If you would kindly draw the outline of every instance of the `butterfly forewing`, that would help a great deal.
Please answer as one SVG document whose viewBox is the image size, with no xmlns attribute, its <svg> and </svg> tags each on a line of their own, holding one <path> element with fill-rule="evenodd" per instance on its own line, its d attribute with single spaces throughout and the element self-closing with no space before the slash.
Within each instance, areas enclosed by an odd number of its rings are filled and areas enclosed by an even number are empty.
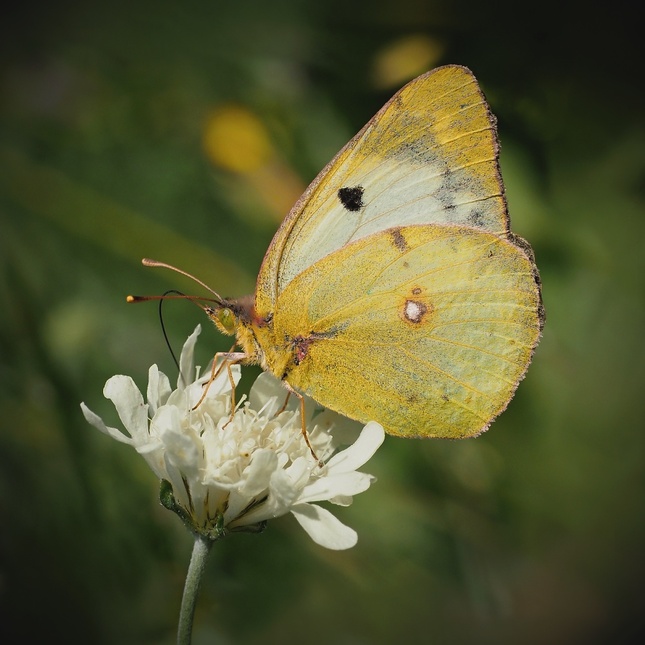
<svg viewBox="0 0 645 645">
<path fill-rule="evenodd" d="M 399 91 L 317 177 L 284 221 L 267 252 L 258 280 L 255 309 L 262 315 L 273 310 L 277 297 L 295 277 L 318 260 L 354 241 L 392 227 L 416 224 L 463 224 L 505 236 L 508 230 L 508 218 L 498 166 L 498 146 L 493 117 L 471 72 L 460 66 L 446 66 L 420 76 Z"/>
</svg>

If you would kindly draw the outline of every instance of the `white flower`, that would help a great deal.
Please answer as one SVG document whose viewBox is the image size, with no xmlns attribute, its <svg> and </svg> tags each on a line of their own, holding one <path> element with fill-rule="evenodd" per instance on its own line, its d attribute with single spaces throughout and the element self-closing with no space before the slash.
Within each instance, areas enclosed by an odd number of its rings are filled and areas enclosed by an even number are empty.
<svg viewBox="0 0 645 645">
<path fill-rule="evenodd" d="M 251 388 L 248 401 L 241 402 L 231 416 L 232 382 L 237 383 L 240 377 L 239 364 L 222 370 L 210 384 L 211 368 L 201 373 L 193 364 L 194 349 L 200 330 L 199 325 L 183 346 L 177 388 L 172 390 L 169 379 L 154 365 L 150 368 L 146 402 L 131 377 L 116 374 L 104 386 L 104 395 L 113 402 L 127 434 L 106 424 L 82 402 L 81 407 L 86 419 L 97 428 L 117 440 L 131 445 L 141 454 L 156 475 L 170 484 L 174 508 L 195 531 L 217 538 L 233 530 L 261 530 L 266 520 L 291 513 L 315 542 L 329 549 L 346 549 L 355 545 L 358 535 L 328 511 L 313 502 L 326 501 L 343 506 L 351 504 L 353 495 L 365 491 L 375 479 L 371 476 L 357 471 L 374 453 L 384 440 L 384 429 L 373 421 L 366 425 L 353 445 L 338 452 L 333 429 L 344 418 L 325 410 L 314 416 L 315 402 L 306 399 L 308 437 L 323 467 L 314 459 L 303 437 L 297 399 L 293 396 L 283 411 L 286 391 L 280 382 L 268 373 L 262 373 Z M 181 376 L 194 379 L 185 385 Z"/>
</svg>

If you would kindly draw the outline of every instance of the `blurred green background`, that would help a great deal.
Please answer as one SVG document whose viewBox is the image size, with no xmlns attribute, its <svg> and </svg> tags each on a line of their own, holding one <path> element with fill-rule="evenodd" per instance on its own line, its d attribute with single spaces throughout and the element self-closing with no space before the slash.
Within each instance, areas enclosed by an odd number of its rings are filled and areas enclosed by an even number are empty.
<svg viewBox="0 0 645 645">
<path fill-rule="evenodd" d="M 167 2 L 34 2 L 8 11 L 0 24 L 0 641 L 172 644 L 191 539 L 175 516 L 159 507 L 156 481 L 139 456 L 89 427 L 80 414 L 79 401 L 114 420 L 100 390 L 111 374 L 128 373 L 144 388 L 148 366 L 156 361 L 169 375 L 175 372 L 161 333 L 155 305 L 126 306 L 125 294 L 197 289 L 171 272 L 141 268 L 140 257 L 149 256 L 181 266 L 228 296 L 251 292 L 260 262 L 280 219 L 313 176 L 407 79 L 438 64 L 461 63 L 474 70 L 499 120 L 502 162 L 514 230 L 532 242 L 543 278 L 547 325 L 532 367 L 507 412 L 479 439 L 453 443 L 389 439 L 366 470 L 378 476 L 378 484 L 337 514 L 360 533 L 358 546 L 344 553 L 315 547 L 291 517 L 275 520 L 261 536 L 239 535 L 215 545 L 196 615 L 195 643 L 452 643 L 616 643 L 643 633 L 644 511 L 645 153 L 640 34 L 628 5 L 577 6 L 549 1 L 530 5 L 439 0 Z M 228 345 L 189 302 L 167 304 L 165 318 L 175 349 L 201 321 L 203 361 Z"/>
</svg>

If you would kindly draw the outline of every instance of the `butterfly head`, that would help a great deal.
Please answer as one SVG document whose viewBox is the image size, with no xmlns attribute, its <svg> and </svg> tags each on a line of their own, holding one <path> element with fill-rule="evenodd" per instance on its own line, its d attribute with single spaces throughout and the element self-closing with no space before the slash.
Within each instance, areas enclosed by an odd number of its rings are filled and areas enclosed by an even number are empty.
<svg viewBox="0 0 645 645">
<path fill-rule="evenodd" d="M 230 300 L 222 299 L 205 308 L 205 312 L 221 333 L 230 336 L 235 335 L 237 344 L 241 347 L 246 355 L 246 362 L 264 365 L 264 354 L 257 336 L 259 329 L 261 328 L 254 313 L 254 297 L 250 295 L 238 299 Z"/>
<path fill-rule="evenodd" d="M 128 296 L 128 302 L 139 302 L 147 300 L 161 300 L 178 297 L 188 299 L 203 309 L 213 323 L 223 335 L 236 336 L 237 344 L 243 349 L 248 361 L 263 364 L 264 356 L 257 339 L 255 330 L 260 324 L 254 312 L 254 297 L 250 295 L 237 299 L 229 299 L 223 298 L 199 279 L 187 272 L 166 263 L 155 260 L 145 258 L 141 261 L 144 266 L 170 269 L 191 279 L 203 287 L 211 293 L 212 297 L 206 298 L 198 296 L 190 296 L 177 292 L 172 296 Z M 265 326 L 267 321 L 262 321 Z"/>
<path fill-rule="evenodd" d="M 233 300 L 221 299 L 214 300 L 214 304 L 205 308 L 205 311 L 220 332 L 226 335 L 235 335 L 241 327 L 248 326 L 252 320 L 253 304 L 253 296 L 245 296 L 245 297 Z"/>
</svg>

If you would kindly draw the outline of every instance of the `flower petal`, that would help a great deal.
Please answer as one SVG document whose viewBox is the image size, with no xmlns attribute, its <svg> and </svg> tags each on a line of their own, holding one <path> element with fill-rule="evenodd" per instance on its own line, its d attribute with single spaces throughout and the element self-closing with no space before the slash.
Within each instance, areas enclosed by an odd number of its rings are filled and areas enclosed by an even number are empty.
<svg viewBox="0 0 645 645">
<path fill-rule="evenodd" d="M 300 504 L 291 508 L 291 512 L 302 527 L 317 544 L 326 548 L 336 550 L 343 550 L 353 547 L 357 542 L 357 532 L 345 525 L 327 510 L 313 504 Z"/>
<path fill-rule="evenodd" d="M 271 417 L 275 416 L 276 412 L 284 405 L 287 398 L 290 400 L 286 402 L 286 410 L 295 411 L 298 407 L 297 401 L 296 397 L 291 397 L 282 383 L 274 376 L 268 372 L 262 372 L 257 378 L 250 389 L 249 396 L 249 406 L 255 410 L 262 410 L 264 415 Z"/>
<path fill-rule="evenodd" d="M 357 441 L 349 447 L 333 456 L 326 464 L 328 472 L 335 474 L 350 472 L 355 470 L 363 465 L 369 460 L 384 441 L 385 435 L 383 427 L 374 421 L 370 421 L 363 429 Z"/>
<path fill-rule="evenodd" d="M 368 489 L 376 479 L 371 475 L 353 471 L 352 472 L 319 478 L 306 486 L 299 500 L 302 502 L 311 502 L 327 500 L 331 500 L 336 497 L 351 496 L 361 493 Z"/>
<path fill-rule="evenodd" d="M 107 426 L 100 417 L 93 412 L 83 403 L 80 404 L 83 413 L 87 421 L 96 428 L 102 432 L 119 441 L 131 445 L 134 441 L 121 431 L 115 428 Z"/>
<path fill-rule="evenodd" d="M 123 424 L 128 432 L 135 442 L 142 441 L 144 436 L 148 434 L 147 406 L 144 402 L 142 395 L 131 377 L 122 375 L 115 375 L 106 382 L 103 392 L 105 397 L 112 401 Z"/>
<path fill-rule="evenodd" d="M 193 371 L 194 367 L 194 349 L 198 338 L 201 332 L 201 326 L 199 323 L 193 332 L 188 338 L 184 344 L 180 356 L 180 369 L 177 384 L 177 389 L 183 389 L 194 380 L 195 376 Z"/>
<path fill-rule="evenodd" d="M 159 407 L 165 404 L 172 391 L 168 377 L 158 369 L 156 364 L 149 368 L 147 393 L 146 397 L 149 407 L 149 413 L 152 417 Z"/>
<path fill-rule="evenodd" d="M 240 494 L 248 496 L 250 498 L 257 496 L 268 488 L 272 474 L 276 469 L 278 462 L 277 454 L 274 451 L 266 449 L 257 449 L 254 453 L 250 462 L 244 473 L 244 480 L 242 485 L 239 490 Z"/>
<path fill-rule="evenodd" d="M 233 522 L 234 525 L 245 525 L 279 517 L 291 511 L 293 507 L 299 503 L 299 496 L 304 487 L 302 464 L 306 459 L 298 458 L 287 470 L 279 468 L 273 471 L 271 475 L 268 496 L 264 502 L 253 508 L 241 517 L 239 521 Z"/>
</svg>

